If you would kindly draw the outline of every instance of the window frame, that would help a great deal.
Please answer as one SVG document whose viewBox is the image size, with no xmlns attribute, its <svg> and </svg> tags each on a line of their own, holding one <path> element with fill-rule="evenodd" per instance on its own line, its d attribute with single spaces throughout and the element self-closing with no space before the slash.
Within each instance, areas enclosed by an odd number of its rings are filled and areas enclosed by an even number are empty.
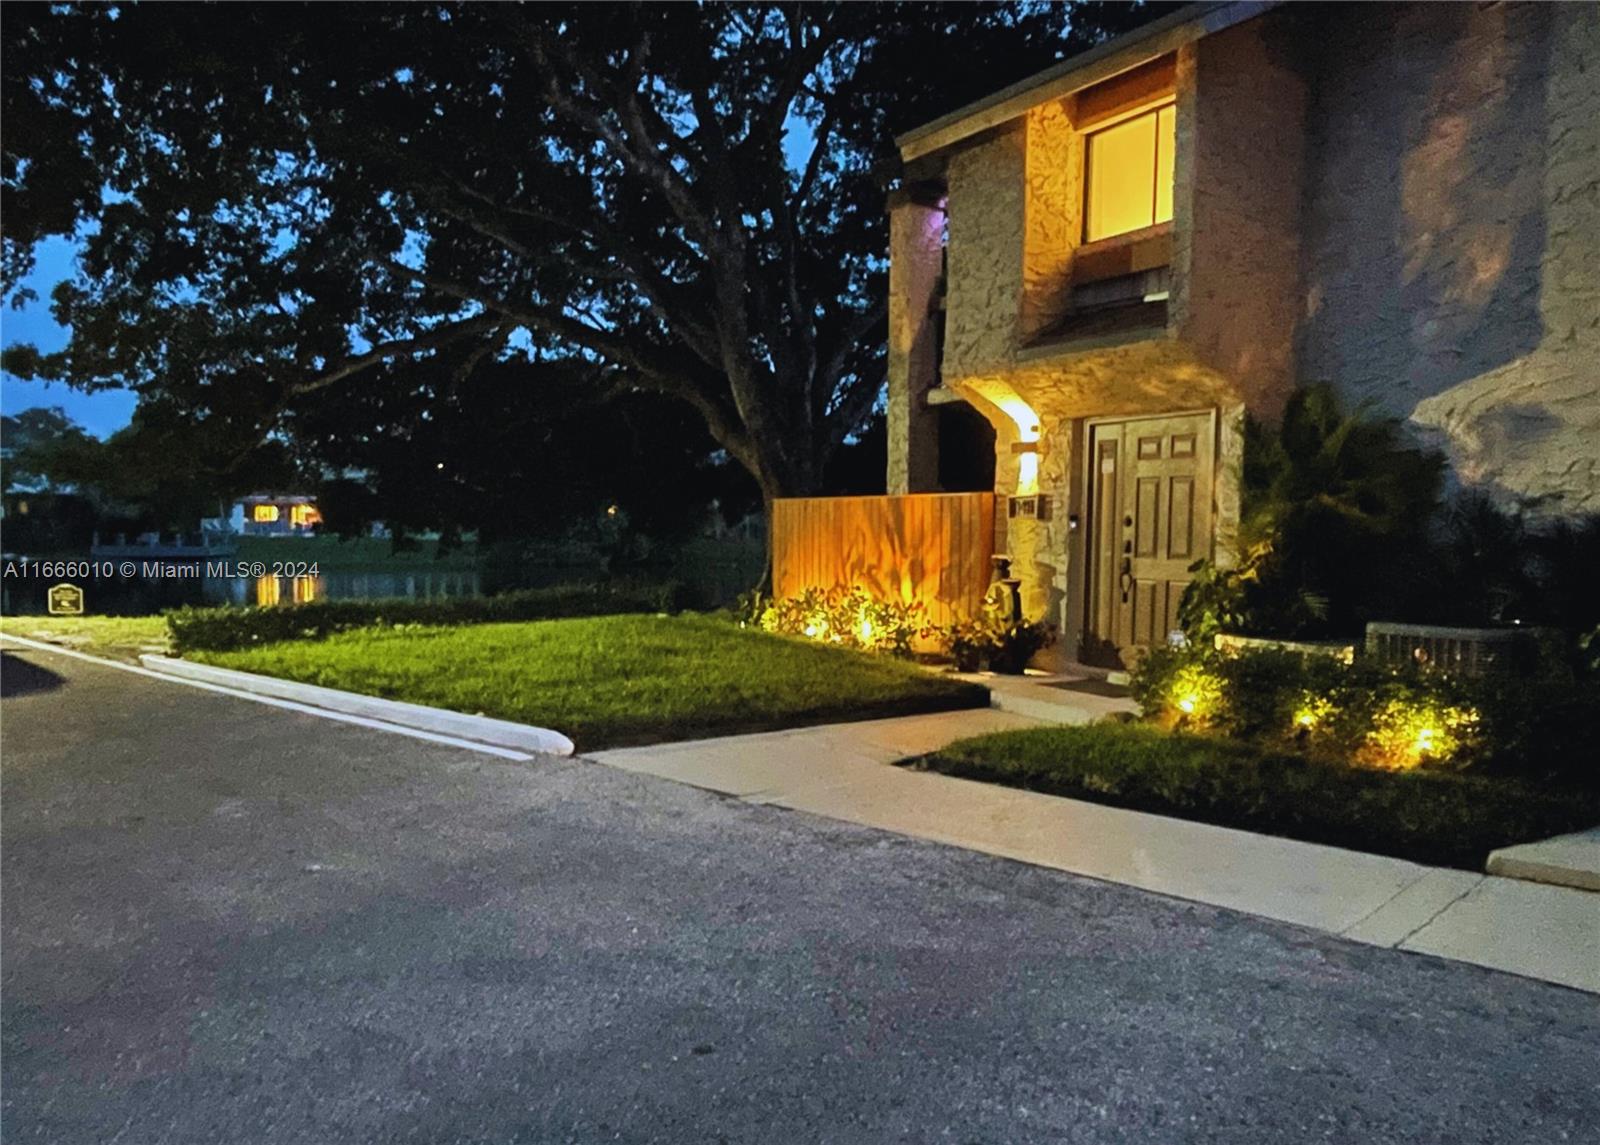
<svg viewBox="0 0 1600 1145">
<path fill-rule="evenodd" d="M 1170 108 L 1174 117 L 1173 145 L 1174 183 L 1176 175 L 1176 92 L 1170 92 L 1097 120 L 1082 128 L 1083 140 L 1083 188 L 1080 244 L 1087 245 L 1112 242 L 1130 235 L 1136 235 L 1170 223 L 1172 218 L 1157 219 L 1156 203 L 1159 199 L 1159 175 L 1161 160 L 1159 115 Z M 1090 237 L 1090 204 L 1093 191 L 1093 141 L 1095 136 L 1146 116 L 1157 117 L 1150 186 L 1151 198 L 1151 223 L 1094 238 Z"/>
</svg>

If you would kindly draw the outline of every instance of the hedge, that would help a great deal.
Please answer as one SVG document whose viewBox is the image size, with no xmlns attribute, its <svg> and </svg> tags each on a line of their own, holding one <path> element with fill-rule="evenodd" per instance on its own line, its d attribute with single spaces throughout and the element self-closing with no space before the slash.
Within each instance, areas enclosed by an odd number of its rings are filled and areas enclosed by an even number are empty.
<svg viewBox="0 0 1600 1145">
<path fill-rule="evenodd" d="M 515 591 L 492 596 L 358 600 L 327 600 L 279 606 L 243 607 L 185 607 L 166 614 L 173 649 L 179 654 L 192 651 L 232 651 L 284 640 L 321 638 L 335 633 L 374 626 L 423 625 L 457 625 L 538 620 L 631 613 L 676 612 L 681 607 L 682 589 L 676 582 L 661 584 L 576 584 Z"/>
</svg>

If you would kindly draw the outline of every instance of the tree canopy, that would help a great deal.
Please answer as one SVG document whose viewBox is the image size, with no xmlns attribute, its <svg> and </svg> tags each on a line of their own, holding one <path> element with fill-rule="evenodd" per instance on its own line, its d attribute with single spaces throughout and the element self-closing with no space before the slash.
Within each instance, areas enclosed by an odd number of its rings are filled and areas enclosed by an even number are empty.
<svg viewBox="0 0 1600 1145">
<path fill-rule="evenodd" d="M 500 375 L 508 385 L 578 377 L 590 388 L 662 395 L 693 411 L 720 450 L 749 470 L 766 497 L 815 491 L 832 453 L 867 421 L 881 395 L 885 354 L 885 190 L 895 181 L 892 135 L 1156 14 L 1159 6 L 996 4 L 374 4 L 9 5 L 3 33 L 3 275 L 14 302 L 40 239 L 70 233 L 83 244 L 79 275 L 54 289 L 52 311 L 72 336 L 59 354 L 13 346 L 4 360 L 12 373 L 90 388 L 129 386 L 164 413 L 193 420 L 230 456 L 277 437 L 312 458 L 343 437 L 409 440 L 475 372 L 521 357 L 530 368 Z"/>
</svg>

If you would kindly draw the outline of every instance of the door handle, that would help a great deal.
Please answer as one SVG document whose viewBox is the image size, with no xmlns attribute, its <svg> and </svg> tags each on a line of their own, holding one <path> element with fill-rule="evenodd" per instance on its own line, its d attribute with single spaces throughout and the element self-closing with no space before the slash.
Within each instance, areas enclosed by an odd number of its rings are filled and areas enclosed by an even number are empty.
<svg viewBox="0 0 1600 1145">
<path fill-rule="evenodd" d="M 1133 583 L 1133 576 L 1131 568 L 1131 557 L 1124 556 L 1122 563 L 1120 578 L 1121 599 L 1124 604 L 1128 601 Z"/>
</svg>

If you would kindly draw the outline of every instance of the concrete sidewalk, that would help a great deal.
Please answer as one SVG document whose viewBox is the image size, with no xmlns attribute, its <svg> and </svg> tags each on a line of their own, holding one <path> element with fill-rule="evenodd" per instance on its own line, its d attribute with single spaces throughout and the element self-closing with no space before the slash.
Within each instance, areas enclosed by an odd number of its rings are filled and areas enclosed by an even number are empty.
<svg viewBox="0 0 1600 1145">
<path fill-rule="evenodd" d="M 1600 993 L 1600 894 L 1460 871 L 1157 816 L 891 766 L 892 762 L 970 735 L 1037 725 L 1037 720 L 992 708 L 591 753 L 587 758 L 629 771 L 653 775 L 761 803 L 777 805 L 1327 931 L 1355 941 L 1446 957 Z"/>
</svg>

